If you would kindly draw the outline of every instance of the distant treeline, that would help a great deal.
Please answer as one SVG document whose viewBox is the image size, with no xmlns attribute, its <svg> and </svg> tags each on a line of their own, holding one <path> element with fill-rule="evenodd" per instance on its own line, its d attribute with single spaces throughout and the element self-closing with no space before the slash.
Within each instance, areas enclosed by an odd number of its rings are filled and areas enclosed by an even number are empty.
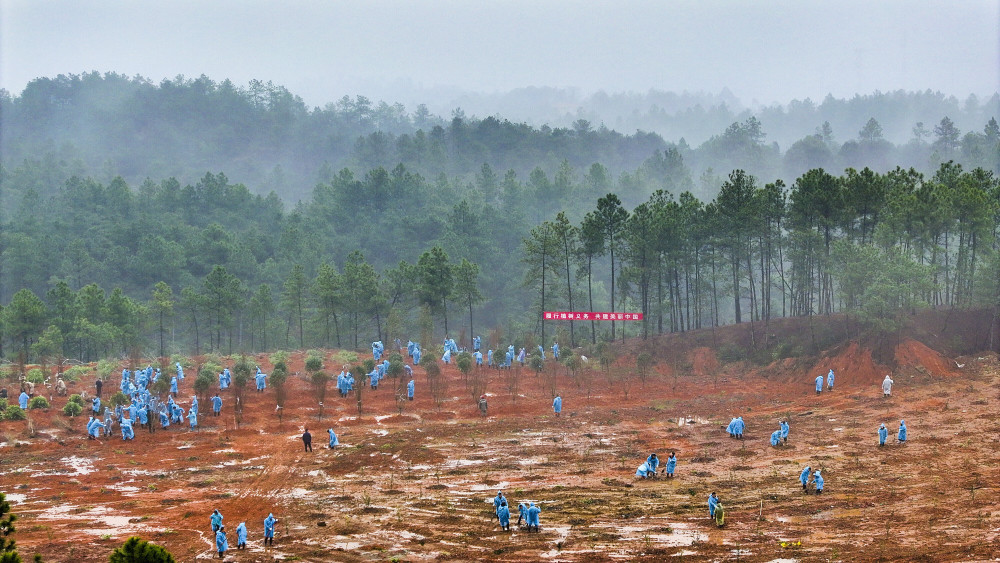
<svg viewBox="0 0 1000 563">
<path fill-rule="evenodd" d="M 376 167 L 392 169 L 399 164 L 427 178 L 472 181 L 485 165 L 502 174 L 512 170 L 523 179 L 538 171 L 554 177 L 565 164 L 579 176 L 599 162 L 613 178 L 633 172 L 656 152 L 676 151 L 689 171 L 683 183 L 702 199 L 712 199 L 727 171 L 740 168 L 765 181 L 790 180 L 815 167 L 835 171 L 868 167 L 880 173 L 899 166 L 930 174 L 944 161 L 1000 172 L 996 119 L 1000 111 L 1000 95 L 981 102 L 972 95 L 963 102 L 934 92 L 891 92 L 840 100 L 828 96 L 819 105 L 807 100 L 747 111 L 733 97 L 650 92 L 646 94 L 596 94 L 583 101 L 576 112 L 547 110 L 568 102 L 563 93 L 546 89 L 521 90 L 496 99 L 496 106 L 524 116 L 517 106 L 537 107 L 551 118 L 550 125 L 532 126 L 495 112 L 476 118 L 455 107 L 446 117 L 432 114 L 424 104 L 412 109 L 355 95 L 313 109 L 282 86 L 256 80 L 243 87 L 206 78 L 165 80 L 156 84 L 144 78 L 95 73 L 34 79 L 17 97 L 0 91 L 0 163 L 9 170 L 30 162 L 45 167 L 54 183 L 37 188 L 42 195 L 72 176 L 91 176 L 107 184 L 118 175 L 134 186 L 149 178 L 177 178 L 182 184 L 197 182 L 207 170 L 222 171 L 257 194 L 273 192 L 289 203 L 308 197 L 316 183 L 329 183 L 337 171 L 349 167 L 359 176 Z M 485 108 L 482 97 L 469 97 L 469 104 Z M 0 199 L 9 210 L 11 201 Z"/>
<path fill-rule="evenodd" d="M 743 322 L 760 323 L 776 317 L 849 311 L 878 331 L 894 331 L 905 315 L 920 307 L 1000 307 L 1000 183 L 991 171 L 946 162 L 931 176 L 899 167 L 887 173 L 850 169 L 840 176 L 813 168 L 791 182 L 761 182 L 740 168 L 730 172 L 711 201 L 696 198 L 678 150 L 655 153 L 632 172 L 615 179 L 596 163 L 581 177 L 565 162 L 551 178 L 539 169 L 523 180 L 513 170 L 500 175 L 484 164 L 473 180 L 428 179 L 403 167 L 372 169 L 360 176 L 346 168 L 316 186 L 310 198 L 288 209 L 277 195 L 261 196 L 219 174 L 206 174 L 195 184 L 148 180 L 133 188 L 119 177 L 106 184 L 78 175 L 59 185 L 49 185 L 56 162 L 29 163 L 3 173 L 4 196 L 15 202 L 0 224 L 0 354 L 6 358 L 56 358 L 217 350 L 225 352 L 313 346 L 363 346 L 369 339 L 420 338 L 430 347 L 444 332 L 467 343 L 472 334 L 495 334 L 505 342 L 558 339 L 570 344 Z M 542 323 L 543 310 L 643 311 L 643 323 Z M 766 359 L 795 353 L 765 338 L 751 351 Z"/>
</svg>

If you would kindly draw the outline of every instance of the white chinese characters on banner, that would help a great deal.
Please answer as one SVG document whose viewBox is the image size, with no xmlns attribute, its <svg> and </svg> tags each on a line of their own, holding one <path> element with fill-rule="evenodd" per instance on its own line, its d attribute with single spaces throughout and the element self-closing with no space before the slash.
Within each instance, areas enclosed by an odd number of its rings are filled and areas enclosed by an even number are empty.
<svg viewBox="0 0 1000 563">
<path fill-rule="evenodd" d="M 592 320 L 597 321 L 639 321 L 643 320 L 643 313 L 615 312 L 580 312 L 558 311 L 547 311 L 543 313 L 544 320 L 579 320 L 588 321 Z"/>
</svg>

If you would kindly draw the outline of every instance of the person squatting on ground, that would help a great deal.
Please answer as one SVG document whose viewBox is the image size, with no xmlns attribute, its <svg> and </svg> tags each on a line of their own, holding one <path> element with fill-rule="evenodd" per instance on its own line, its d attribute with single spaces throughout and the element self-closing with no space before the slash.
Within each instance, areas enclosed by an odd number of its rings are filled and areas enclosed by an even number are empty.
<svg viewBox="0 0 1000 563">
<path fill-rule="evenodd" d="M 657 468 L 659 464 L 659 460 L 656 453 L 652 453 L 643 464 L 638 467 L 635 474 L 637 477 L 648 478 L 654 477 L 656 474 Z"/>
<path fill-rule="evenodd" d="M 775 431 L 771 434 L 770 441 L 770 446 L 778 446 L 781 442 L 781 435 L 782 431 L 779 427 L 779 429 Z"/>
</svg>

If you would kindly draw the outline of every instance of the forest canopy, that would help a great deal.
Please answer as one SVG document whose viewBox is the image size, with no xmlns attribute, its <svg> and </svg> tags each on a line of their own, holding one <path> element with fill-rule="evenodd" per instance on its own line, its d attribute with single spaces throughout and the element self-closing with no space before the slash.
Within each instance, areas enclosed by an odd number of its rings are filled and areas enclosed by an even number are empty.
<svg viewBox="0 0 1000 563">
<path fill-rule="evenodd" d="M 852 311 L 876 328 L 893 329 L 902 312 L 925 306 L 984 307 L 999 302 L 1000 128 L 992 115 L 977 130 L 961 131 L 947 114 L 913 125 L 913 139 L 899 146 L 887 140 L 878 118 L 867 115 L 854 132 L 838 133 L 824 120 L 784 151 L 767 140 L 766 123 L 783 123 L 774 111 L 740 116 L 695 148 L 642 130 L 627 135 L 580 118 L 567 128 L 535 127 L 494 116 L 469 118 L 457 108 L 449 119 L 355 96 L 314 109 L 280 86 L 256 81 L 245 87 L 206 79 L 149 80 L 96 73 L 33 81 L 20 96 L 0 95 L 0 305 L 0 355 L 35 359 L 58 356 L 91 359 L 110 354 L 259 350 L 277 347 L 357 346 L 365 339 L 414 336 L 429 320 L 455 336 L 501 329 L 514 339 L 530 333 L 575 343 L 613 337 L 610 325 L 545 326 L 540 319 L 543 309 L 643 311 L 645 321 L 615 328 L 634 336 L 799 315 Z M 951 101 L 925 92 L 880 98 L 886 116 L 928 99 L 953 110 Z M 852 102 L 826 101 L 809 111 L 790 106 L 785 113 L 821 117 L 825 108 L 852 108 Z M 962 122 L 998 102 L 960 108 Z"/>
</svg>

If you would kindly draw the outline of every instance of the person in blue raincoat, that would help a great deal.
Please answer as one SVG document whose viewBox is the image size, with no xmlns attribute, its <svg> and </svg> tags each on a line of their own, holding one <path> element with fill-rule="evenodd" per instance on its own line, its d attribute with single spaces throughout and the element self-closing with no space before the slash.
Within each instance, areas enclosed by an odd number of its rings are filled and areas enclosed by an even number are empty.
<svg viewBox="0 0 1000 563">
<path fill-rule="evenodd" d="M 274 526 L 277 521 L 270 512 L 268 516 L 264 521 L 264 546 L 269 545 L 273 546 L 274 534 Z"/>
<path fill-rule="evenodd" d="M 474 354 L 475 363 L 478 367 L 483 365 L 483 353 L 477 350 Z"/>
<path fill-rule="evenodd" d="M 737 417 L 734 427 L 735 434 L 737 439 L 743 439 L 743 436 L 745 428 L 745 424 L 742 417 Z"/>
<path fill-rule="evenodd" d="M 329 437 L 329 443 L 328 448 L 332 449 L 340 444 L 337 436 L 333 429 L 329 427 L 328 431 Z"/>
<path fill-rule="evenodd" d="M 414 344 L 412 340 L 411 340 L 407 342 L 407 355 L 412 358 L 414 350 Z"/>
<path fill-rule="evenodd" d="M 815 485 L 817 494 L 821 494 L 823 492 L 824 484 L 824 480 L 821 474 L 821 469 L 816 469 L 813 475 L 813 481 Z"/>
<path fill-rule="evenodd" d="M 489 367 L 493 367 L 493 350 L 489 348 L 487 355 L 487 364 Z"/>
<path fill-rule="evenodd" d="M 266 375 L 258 368 L 255 377 L 256 388 L 258 392 L 263 392 L 266 388 Z"/>
<path fill-rule="evenodd" d="M 101 401 L 99 397 L 94 397 L 92 401 L 92 409 L 95 414 L 99 415 L 101 411 Z M 22 401 L 24 404 L 21 409 L 26 408 L 27 400 L 27 395 L 22 392 Z"/>
<path fill-rule="evenodd" d="M 104 425 L 99 418 L 91 417 L 91 418 L 87 425 L 88 439 L 96 439 L 100 437 L 101 431 L 104 427 Z"/>
<path fill-rule="evenodd" d="M 736 438 L 735 429 L 736 423 L 736 419 L 734 416 L 726 428 L 727 433 L 729 434 L 731 438 Z"/>
<path fill-rule="evenodd" d="M 474 351 L 479 351 L 481 347 L 481 338 L 477 335 L 473 340 L 473 347 Z"/>
<path fill-rule="evenodd" d="M 170 392 L 173 396 L 177 396 L 178 392 L 178 380 L 177 376 L 173 376 L 170 381 Z"/>
<path fill-rule="evenodd" d="M 790 427 L 789 429 L 789 424 L 787 420 L 783 420 L 780 422 L 781 432 L 781 436 L 783 443 L 787 444 L 787 440 L 789 435 Z"/>
<path fill-rule="evenodd" d="M 503 491 L 498 491 L 497 495 L 493 498 L 493 502 L 495 517 L 499 520 L 499 509 L 501 505 L 506 503 L 506 500 L 502 492 Z"/>
<path fill-rule="evenodd" d="M 553 402 L 553 410 L 556 416 L 560 416 L 562 408 L 562 400 L 560 395 L 557 395 Z"/>
<path fill-rule="evenodd" d="M 643 464 L 638 467 L 635 475 L 644 478 L 649 478 L 655 476 L 659 461 L 656 454 L 652 453 Z"/>
<path fill-rule="evenodd" d="M 219 529 L 216 533 L 216 547 L 220 559 L 223 559 L 225 553 L 228 549 L 228 541 L 225 532 L 225 527 L 221 525 Z"/>
<path fill-rule="evenodd" d="M 241 522 L 237 527 L 236 531 L 237 535 L 237 549 L 241 550 L 246 548 L 247 534 L 247 530 L 245 522 Z"/>
<path fill-rule="evenodd" d="M 220 416 L 222 405 L 222 401 L 221 396 L 220 398 L 217 392 L 212 399 L 213 408 L 213 412 L 216 417 Z"/>
<path fill-rule="evenodd" d="M 899 443 L 905 443 L 907 439 L 907 428 L 905 422 L 906 421 L 901 419 L 897 438 Z"/>
<path fill-rule="evenodd" d="M 539 530 L 539 515 L 541 511 L 532 501 L 528 508 L 528 531 L 530 531 L 533 525 L 537 533 Z"/>
<path fill-rule="evenodd" d="M 123 440 L 134 440 L 133 420 L 129 418 L 123 418 L 120 422 L 122 437 Z"/>
<path fill-rule="evenodd" d="M 708 498 L 708 505 L 710 513 L 710 518 L 715 519 L 715 512 L 720 500 L 714 491 L 712 492 Z"/>
<path fill-rule="evenodd" d="M 781 442 L 781 434 L 782 430 L 778 429 L 771 434 L 770 441 L 771 446 L 778 446 Z"/>
<path fill-rule="evenodd" d="M 811 467 L 806 466 L 800 474 L 799 479 L 802 485 L 803 491 L 808 495 L 808 485 L 811 472 Z"/>
<path fill-rule="evenodd" d="M 192 431 L 197 430 L 197 411 L 193 408 L 191 408 L 188 413 L 187 417 L 189 421 L 189 426 Z"/>
<path fill-rule="evenodd" d="M 166 429 L 170 426 L 170 422 L 166 404 L 161 404 L 159 414 L 160 421 L 162 429 Z"/>
<path fill-rule="evenodd" d="M 538 345 L 538 349 L 540 356 L 543 361 L 545 360 L 545 353 L 544 348 L 542 345 Z"/>
<path fill-rule="evenodd" d="M 823 390 L 823 379 L 824 379 L 822 375 L 818 375 L 815 380 L 816 392 L 817 395 L 821 394 Z"/>
<path fill-rule="evenodd" d="M 671 452 L 666 462 L 664 472 L 667 478 L 673 478 L 675 471 L 677 462 L 677 458 L 675 452 Z"/>
<path fill-rule="evenodd" d="M 554 342 L 552 346 L 553 358 L 557 360 L 560 358 L 559 353 L 560 349 L 559 348 L 558 342 Z"/>
<path fill-rule="evenodd" d="M 104 422 L 105 436 L 110 436 L 112 427 L 112 413 L 110 407 L 105 407 L 105 417 Z"/>
<path fill-rule="evenodd" d="M 415 381 L 411 379 L 407 385 L 407 397 L 409 401 L 413 401 L 414 399 L 415 385 Z"/>
<path fill-rule="evenodd" d="M 883 422 L 878 429 L 879 443 L 880 447 L 885 445 L 888 434 L 888 430 Z"/>
<path fill-rule="evenodd" d="M 526 357 L 526 353 L 525 348 L 522 347 L 519 351 L 517 357 L 517 361 L 523 366 L 525 363 Z"/>
<path fill-rule="evenodd" d="M 497 513 L 498 519 L 502 530 L 509 531 L 510 525 L 510 513 L 508 504 L 505 499 L 499 508 L 498 507 Z"/>
<path fill-rule="evenodd" d="M 830 369 L 827 378 L 827 390 L 832 391 L 834 387 L 835 374 L 833 369 Z"/>
<path fill-rule="evenodd" d="M 210 522 L 212 530 L 216 532 L 221 529 L 224 518 L 220 511 L 216 508 L 210 516 Z"/>
<path fill-rule="evenodd" d="M 452 353 L 450 349 L 446 349 L 443 354 L 442 358 L 442 362 L 446 364 L 450 364 L 451 354 Z"/>
</svg>

